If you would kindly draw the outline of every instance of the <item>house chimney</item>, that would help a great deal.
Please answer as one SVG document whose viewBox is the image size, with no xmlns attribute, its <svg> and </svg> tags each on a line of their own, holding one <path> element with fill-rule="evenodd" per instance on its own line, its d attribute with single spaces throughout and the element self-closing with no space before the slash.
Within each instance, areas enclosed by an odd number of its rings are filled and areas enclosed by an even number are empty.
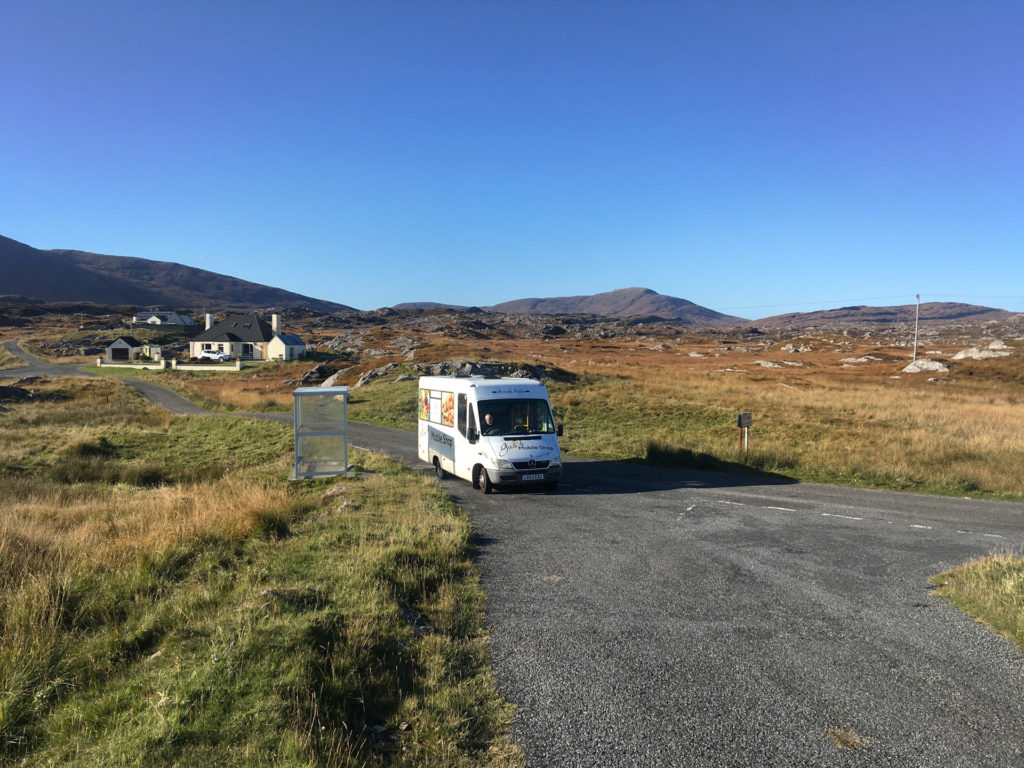
<svg viewBox="0 0 1024 768">
<path fill-rule="evenodd" d="M 271 315 L 271 326 L 272 330 L 275 334 L 279 334 L 281 329 L 280 320 L 280 315 L 275 313 Z"/>
<path fill-rule="evenodd" d="M 205 313 L 205 329 L 208 330 L 213 326 L 213 313 Z"/>
</svg>

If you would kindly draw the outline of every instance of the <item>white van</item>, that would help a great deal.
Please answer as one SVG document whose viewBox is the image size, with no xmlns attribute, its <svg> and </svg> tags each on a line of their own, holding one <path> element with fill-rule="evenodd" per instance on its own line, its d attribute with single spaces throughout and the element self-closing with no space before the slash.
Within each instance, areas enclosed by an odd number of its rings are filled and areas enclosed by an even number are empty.
<svg viewBox="0 0 1024 768">
<path fill-rule="evenodd" d="M 479 376 L 424 376 L 419 379 L 418 455 L 420 459 L 432 465 L 440 478 L 449 473 L 471 481 L 474 486 L 489 494 L 494 486 L 537 486 L 554 491 L 561 475 L 561 460 L 557 437 L 563 432 L 555 423 L 545 386 L 535 379 L 487 378 Z"/>
</svg>

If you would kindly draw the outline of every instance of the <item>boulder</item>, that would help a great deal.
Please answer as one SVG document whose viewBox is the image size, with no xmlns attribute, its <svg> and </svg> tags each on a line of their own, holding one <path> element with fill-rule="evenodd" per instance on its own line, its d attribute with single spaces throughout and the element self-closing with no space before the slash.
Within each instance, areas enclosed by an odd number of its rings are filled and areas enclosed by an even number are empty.
<svg viewBox="0 0 1024 768">
<path fill-rule="evenodd" d="M 332 369 L 326 365 L 320 364 L 309 370 L 304 373 L 301 378 L 303 383 L 307 383 L 316 380 L 322 380 L 327 378 L 333 374 Z"/>
<path fill-rule="evenodd" d="M 374 381 L 389 375 L 395 371 L 397 367 L 393 362 L 385 366 L 371 370 L 363 374 L 354 386 L 358 388 L 365 386 Z"/>
<path fill-rule="evenodd" d="M 344 368 L 335 372 L 320 384 L 321 387 L 330 387 L 337 386 L 340 378 L 349 368 Z"/>
<path fill-rule="evenodd" d="M 986 348 L 988 349 L 980 349 L 976 347 L 972 347 L 960 351 L 955 354 L 952 359 L 957 360 L 969 359 L 974 360 L 980 360 L 998 358 L 1009 356 L 1011 352 L 1000 349 Z"/>
<path fill-rule="evenodd" d="M 932 372 L 949 372 L 948 366 L 939 361 L 928 358 L 921 358 L 905 366 L 903 373 L 918 373 L 927 371 Z"/>
</svg>

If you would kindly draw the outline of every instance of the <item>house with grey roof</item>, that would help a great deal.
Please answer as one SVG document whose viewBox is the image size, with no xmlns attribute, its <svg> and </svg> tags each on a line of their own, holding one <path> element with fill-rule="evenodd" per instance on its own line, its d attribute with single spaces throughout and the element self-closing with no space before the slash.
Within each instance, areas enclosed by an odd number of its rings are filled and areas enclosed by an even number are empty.
<svg viewBox="0 0 1024 768">
<path fill-rule="evenodd" d="M 213 323 L 213 314 L 206 314 L 206 329 L 192 338 L 189 345 L 191 357 L 198 357 L 203 350 L 211 349 L 227 353 L 237 359 L 248 360 L 282 360 L 295 359 L 305 354 L 307 345 L 295 334 L 281 334 L 280 315 L 272 314 L 270 323 L 255 315 L 229 315 L 219 322 Z"/>
<path fill-rule="evenodd" d="M 133 360 L 142 353 L 143 347 L 143 343 L 131 336 L 121 336 L 116 339 L 106 347 L 106 356 L 107 362 L 124 362 Z"/>
<path fill-rule="evenodd" d="M 181 315 L 175 312 L 163 311 L 155 311 L 153 312 L 145 312 L 135 315 L 132 320 L 135 323 L 146 323 L 152 325 L 181 325 L 185 326 L 194 324 L 192 318 L 185 315 Z"/>
</svg>

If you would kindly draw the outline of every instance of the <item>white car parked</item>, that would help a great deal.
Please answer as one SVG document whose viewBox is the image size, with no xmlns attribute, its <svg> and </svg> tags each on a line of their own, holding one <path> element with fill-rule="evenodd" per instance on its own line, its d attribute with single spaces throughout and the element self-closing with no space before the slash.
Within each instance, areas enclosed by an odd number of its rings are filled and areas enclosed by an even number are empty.
<svg viewBox="0 0 1024 768">
<path fill-rule="evenodd" d="M 207 360 L 221 362 L 229 361 L 233 359 L 231 354 L 211 349 L 201 350 L 199 357 L 200 360 Z"/>
</svg>

